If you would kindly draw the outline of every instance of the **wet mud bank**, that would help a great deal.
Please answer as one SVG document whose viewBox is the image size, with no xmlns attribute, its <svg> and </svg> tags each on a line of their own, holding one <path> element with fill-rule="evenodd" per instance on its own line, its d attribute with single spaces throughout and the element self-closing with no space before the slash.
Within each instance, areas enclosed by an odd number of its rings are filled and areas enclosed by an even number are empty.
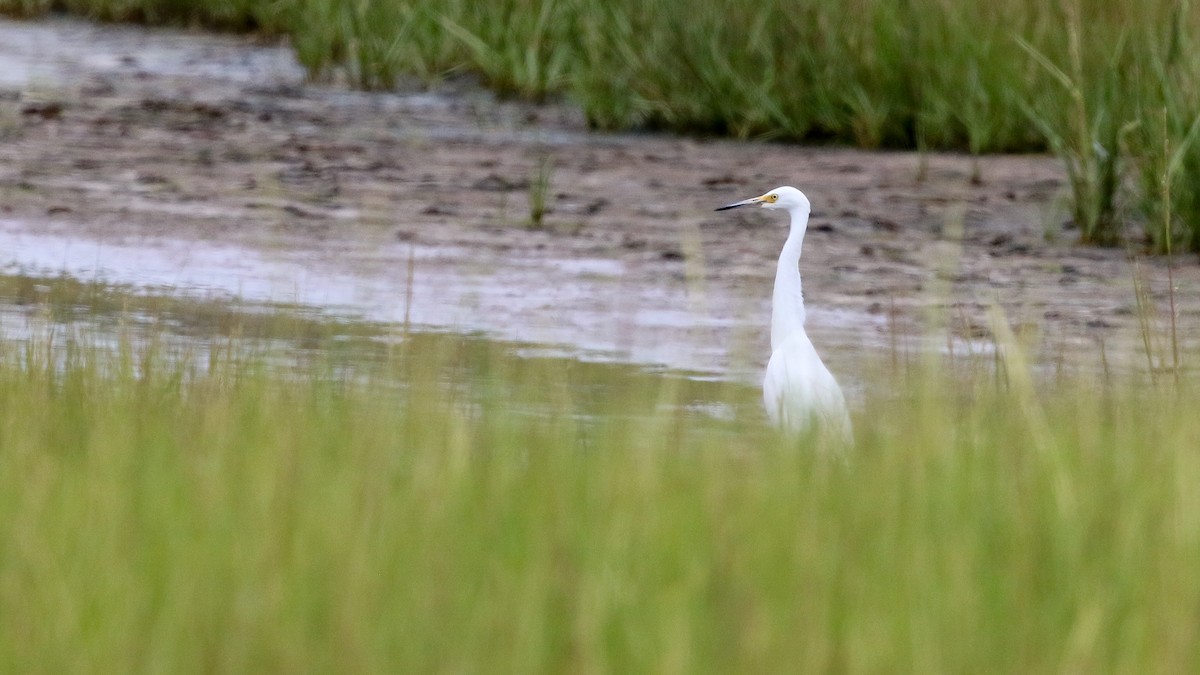
<svg viewBox="0 0 1200 675">
<path fill-rule="evenodd" d="M 968 156 L 870 152 L 640 135 L 592 134 L 569 105 L 533 106 L 500 101 L 467 82 L 451 82 L 436 92 L 362 93 L 308 83 L 287 49 L 244 38 L 54 21 L 0 23 L 0 266 L 274 301 L 300 302 L 370 318 L 561 345 L 590 358 L 618 359 L 752 380 L 766 358 L 770 284 L 787 223 L 761 211 L 712 212 L 715 206 L 787 183 L 803 188 L 815 206 L 802 264 L 812 337 L 834 371 L 852 377 L 875 356 L 918 350 L 987 351 L 995 306 L 1040 362 L 1096 367 L 1102 350 L 1107 367 L 1145 368 L 1147 325 L 1156 360 L 1168 326 L 1166 261 L 1077 246 L 1060 204 L 1065 182 L 1057 160 L 1039 156 L 984 158 L 978 183 Z M 1179 260 L 1175 273 L 1178 333 L 1188 349 L 1200 333 L 1200 273 L 1194 259 Z"/>
</svg>

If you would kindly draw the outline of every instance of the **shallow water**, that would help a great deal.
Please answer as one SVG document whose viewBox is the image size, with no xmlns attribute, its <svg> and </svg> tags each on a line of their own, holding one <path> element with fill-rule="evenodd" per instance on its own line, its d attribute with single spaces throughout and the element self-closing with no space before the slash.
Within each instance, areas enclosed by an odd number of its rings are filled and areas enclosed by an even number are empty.
<svg viewBox="0 0 1200 675">
<path fill-rule="evenodd" d="M 692 372 L 698 376 L 754 380 L 757 371 L 756 354 L 737 355 L 738 341 L 751 342 L 763 310 L 762 303 L 688 292 L 688 287 L 637 286 L 624 281 L 624 263 L 618 260 L 505 256 L 497 259 L 447 247 L 408 246 L 411 263 L 397 270 L 390 257 L 372 259 L 367 244 L 354 255 L 326 257 L 304 249 L 257 250 L 238 245 L 164 238 L 110 241 L 59 233 L 39 233 L 12 219 L 0 219 L 0 272 L 41 276 L 60 275 L 194 297 L 234 298 L 253 303 L 285 303 L 339 317 L 463 333 L 485 333 L 502 340 L 540 344 L 541 353 L 567 354 L 589 360 L 620 361 Z M 882 318 L 814 308 L 809 311 L 822 324 L 848 330 L 856 324 L 878 329 Z"/>
<path fill-rule="evenodd" d="M 242 299 L 188 299 L 171 288 L 141 288 L 82 281 L 66 276 L 37 277 L 0 274 L 0 359 L 10 366 L 22 364 L 37 370 L 49 367 L 61 371 L 88 363 L 103 370 L 130 367 L 136 372 L 185 378 L 238 364 L 267 369 L 278 377 L 316 378 L 404 392 L 413 377 L 434 377 L 449 394 L 468 407 L 500 395 L 517 415 L 558 415 L 567 402 L 584 423 L 602 417 L 641 418 L 669 411 L 707 425 L 762 419 L 756 387 L 695 373 L 623 363 L 582 360 L 569 348 L 503 340 L 479 333 L 452 332 L 339 317 L 325 309 L 292 304 L 253 303 Z M 647 400 L 646 391 L 658 404 L 647 409 L 626 402 Z"/>
</svg>

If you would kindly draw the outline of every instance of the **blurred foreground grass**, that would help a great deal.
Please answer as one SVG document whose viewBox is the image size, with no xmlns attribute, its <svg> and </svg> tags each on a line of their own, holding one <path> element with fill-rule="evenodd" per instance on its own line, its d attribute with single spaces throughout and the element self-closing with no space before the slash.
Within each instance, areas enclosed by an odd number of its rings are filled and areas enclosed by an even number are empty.
<svg viewBox="0 0 1200 675">
<path fill-rule="evenodd" d="M 842 460 L 781 439 L 762 427 L 755 389 L 554 359 L 530 359 L 462 337 L 411 336 L 363 379 L 315 363 L 306 371 L 276 371 L 253 357 L 214 356 L 206 364 L 158 357 L 129 341 L 114 352 L 79 349 L 57 358 L 43 339 L 2 345 L 0 356 L 0 669 L 8 672 L 263 671 L 481 672 L 1196 672 L 1200 664 L 1200 397 L 1191 383 L 1057 380 L 1035 388 L 1021 375 L 927 367 L 880 371 L 855 419 L 860 445 Z M 733 412 L 716 418 L 702 413 L 716 404 Z"/>
</svg>

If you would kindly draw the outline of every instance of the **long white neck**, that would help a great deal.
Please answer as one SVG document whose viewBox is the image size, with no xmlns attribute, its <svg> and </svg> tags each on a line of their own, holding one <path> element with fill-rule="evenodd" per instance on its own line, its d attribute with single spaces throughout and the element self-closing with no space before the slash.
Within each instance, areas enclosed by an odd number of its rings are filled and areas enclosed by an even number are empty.
<svg viewBox="0 0 1200 675">
<path fill-rule="evenodd" d="M 791 217 L 790 232 L 779 257 L 772 302 L 771 344 L 772 350 L 776 349 L 788 338 L 798 332 L 804 332 L 805 312 L 799 263 L 803 241 L 807 226 L 809 214 L 807 210 L 794 209 L 789 211 Z"/>
</svg>

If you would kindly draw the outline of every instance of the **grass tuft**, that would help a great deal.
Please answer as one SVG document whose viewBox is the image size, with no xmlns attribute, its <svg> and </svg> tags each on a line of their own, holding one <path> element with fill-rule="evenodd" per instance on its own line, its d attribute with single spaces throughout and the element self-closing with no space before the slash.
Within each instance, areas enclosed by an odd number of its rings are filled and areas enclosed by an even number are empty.
<svg viewBox="0 0 1200 675">
<path fill-rule="evenodd" d="M 530 213 L 527 228 L 532 229 L 542 229 L 544 225 L 544 217 L 548 210 L 548 202 L 551 197 L 552 182 L 554 167 L 554 158 L 552 154 L 545 154 L 539 159 L 534 173 L 529 182 L 528 192 Z"/>
</svg>

